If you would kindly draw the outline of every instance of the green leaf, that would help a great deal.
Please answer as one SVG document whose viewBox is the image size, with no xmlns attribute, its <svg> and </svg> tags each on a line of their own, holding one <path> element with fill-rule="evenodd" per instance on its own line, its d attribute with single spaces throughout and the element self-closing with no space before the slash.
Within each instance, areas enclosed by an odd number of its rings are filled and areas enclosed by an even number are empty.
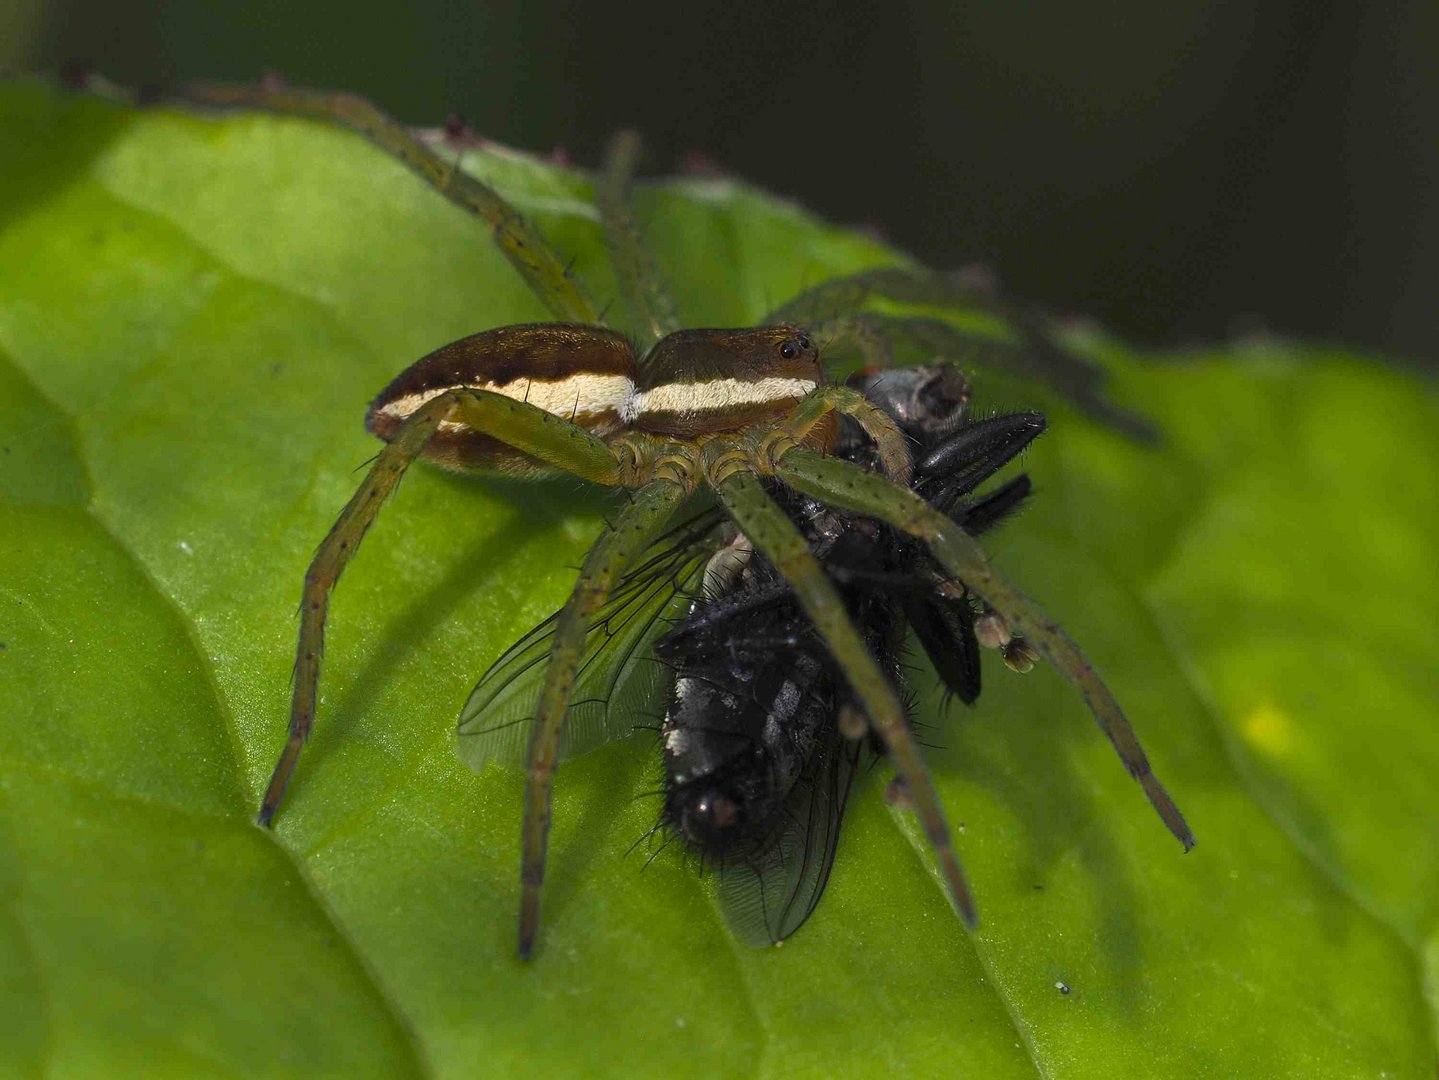
<svg viewBox="0 0 1439 1080">
<path fill-rule="evenodd" d="M 283 735 L 299 583 L 307 560 L 375 449 L 359 423 L 368 398 L 414 357 L 480 328 L 544 317 L 476 223 L 356 137 L 317 124 L 250 115 L 212 121 L 10 84 L 0 89 L 0 939 L 0 1071 L 17 1075 L 685 1075 L 1432 1076 L 1439 959 L 1439 708 L 1438 500 L 1439 398 L 1432 383 L 1336 351 L 1274 344 L 1145 359 L 1089 331 L 1075 341 L 1112 370 L 1114 396 L 1157 422 L 1164 441 L 1145 447 L 1091 424 L 1038 387 L 986 372 L 976 390 L 984 407 L 1044 406 L 1052 429 L 1026 460 L 1039 489 L 1032 509 L 990 543 L 1000 565 L 1066 625 L 1108 677 L 1200 840 L 1182 856 L 1065 683 L 1047 669 L 1020 679 L 994 666 L 977 709 L 923 707 L 940 791 L 955 821 L 984 922 L 971 937 L 949 910 L 911 823 L 885 808 L 879 769 L 857 791 L 828 893 L 809 925 L 778 951 L 737 946 L 692 865 L 626 852 L 654 820 L 655 751 L 643 742 L 610 746 L 560 771 L 541 951 L 529 967 L 514 960 L 521 777 L 496 767 L 474 775 L 454 756 L 452 725 L 479 672 L 561 599 L 608 503 L 565 482 L 523 486 L 415 470 L 371 534 L 336 594 L 318 727 L 273 835 L 250 820 Z M 880 245 L 734 182 L 679 181 L 647 189 L 641 211 L 693 324 L 740 324 L 821 276 L 893 258 Z M 584 180 L 496 148 L 466 159 L 537 221 L 604 300 L 614 294 Z"/>
</svg>

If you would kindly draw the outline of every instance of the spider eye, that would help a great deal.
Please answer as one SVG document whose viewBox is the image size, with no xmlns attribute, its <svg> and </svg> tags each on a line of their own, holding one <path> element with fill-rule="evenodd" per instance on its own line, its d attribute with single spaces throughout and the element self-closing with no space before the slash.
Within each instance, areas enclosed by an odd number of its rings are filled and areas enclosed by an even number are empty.
<svg viewBox="0 0 1439 1080">
<path fill-rule="evenodd" d="M 785 341 L 780 345 L 779 350 L 781 356 L 786 359 L 793 359 L 797 354 L 797 348 L 795 343 L 791 341 Z"/>
<path fill-rule="evenodd" d="M 804 335 L 800 335 L 797 340 L 800 350 L 809 351 L 811 347 L 811 342 L 808 336 Z"/>
</svg>

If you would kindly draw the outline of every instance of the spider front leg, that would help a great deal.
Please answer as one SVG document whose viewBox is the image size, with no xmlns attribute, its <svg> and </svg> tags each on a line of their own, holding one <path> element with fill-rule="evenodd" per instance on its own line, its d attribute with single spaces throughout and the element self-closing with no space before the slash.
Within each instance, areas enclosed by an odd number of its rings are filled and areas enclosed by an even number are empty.
<svg viewBox="0 0 1439 1080">
<path fill-rule="evenodd" d="M 808 323 L 812 334 L 822 342 L 821 351 L 826 357 L 833 346 L 847 344 L 861 356 L 863 370 L 870 371 L 888 369 L 894 365 L 893 349 L 887 336 L 878 331 L 871 320 L 862 314 L 837 316 Z"/>
<path fill-rule="evenodd" d="M 717 479 L 715 486 L 721 501 L 742 532 L 787 581 L 857 697 L 907 789 L 955 905 L 968 926 L 977 925 L 976 911 L 951 839 L 939 797 L 897 696 L 851 621 L 844 602 L 808 548 L 805 539 L 786 514 L 765 491 L 761 481 L 745 470 Z"/>
<path fill-rule="evenodd" d="M 922 540 L 942 567 L 956 580 L 999 613 L 1079 690 L 1095 719 L 1172 834 L 1189 850 L 1196 840 L 1177 806 L 1152 771 L 1147 756 L 1115 698 L 1074 642 L 1041 609 L 992 568 L 979 544 L 962 528 L 910 490 L 841 460 L 796 447 L 773 462 L 775 475 L 792 488 L 820 500 L 885 522 Z"/>
<path fill-rule="evenodd" d="M 1035 358 L 1025 347 L 985 334 L 966 330 L 939 319 L 920 316 L 899 316 L 875 312 L 860 312 L 829 318 L 809 324 L 813 334 L 823 342 L 827 355 L 836 346 L 847 346 L 859 355 L 862 373 L 893 368 L 895 348 L 908 347 L 928 351 L 931 364 L 949 364 L 967 368 L 978 366 L 1027 372 L 1043 379 L 1047 373 L 1038 366 Z M 831 360 L 830 369 L 838 374 L 847 370 L 842 364 L 837 370 Z M 1089 402 L 1095 408 L 1110 406 Z"/>
<path fill-rule="evenodd" d="M 335 122 L 358 133 L 411 169 L 443 196 L 491 224 L 496 245 L 558 321 L 603 326 L 601 314 L 564 261 L 538 230 L 491 187 L 449 163 L 401 124 L 358 95 L 289 87 L 267 83 L 253 85 L 194 84 L 180 90 L 180 101 L 208 107 L 248 106 L 273 112 Z"/>
<path fill-rule="evenodd" d="M 884 369 L 894 365 L 894 350 L 905 347 L 927 351 L 933 364 L 946 363 L 968 368 L 978 365 L 995 369 L 1024 371 L 1044 379 L 1046 372 L 1037 368 L 1034 360 L 1022 346 L 992 335 L 964 329 L 939 319 L 921 316 L 900 316 L 874 312 L 860 312 L 827 319 L 812 325 L 815 334 L 831 345 L 849 345 L 859 356 L 865 370 Z"/>
<path fill-rule="evenodd" d="M 551 652 L 528 747 L 518 950 L 523 959 L 531 955 L 538 926 L 556 760 L 565 717 L 585 646 L 588 618 L 603 606 L 627 565 L 662 535 L 676 508 L 688 492 L 685 486 L 671 479 L 655 479 L 637 490 L 611 527 L 602 533 L 586 556 L 577 584 L 556 622 Z"/>
<path fill-rule="evenodd" d="M 831 413 L 836 412 L 852 417 L 874 442 L 883 471 L 897 483 L 908 484 L 913 465 L 907 439 L 890 416 L 856 389 L 844 386 L 821 386 L 805 396 L 787 419 L 773 429 L 757 428 L 751 437 L 754 443 L 751 448 L 760 460 L 769 460 L 802 443 L 819 423 Z"/>
<path fill-rule="evenodd" d="M 1134 437 L 1151 441 L 1157 436 L 1149 422 L 1111 403 L 1102 393 L 1106 375 L 1102 369 L 1062 347 L 1038 310 L 971 284 L 958 275 L 895 266 L 874 268 L 832 278 L 812 286 L 769 313 L 764 321 L 769 324 L 803 324 L 817 327 L 852 316 L 866 335 L 882 337 L 890 347 L 906 344 L 927 348 L 949 360 L 967 362 L 977 359 L 996 367 L 1016 368 L 1033 373 L 1052 385 L 1089 416 Z M 992 315 L 1008 325 L 1018 341 L 1006 341 L 960 329 L 943 320 L 919 316 L 898 316 L 859 310 L 871 298 Z M 868 364 L 875 347 L 855 339 L 855 344 Z"/>
<path fill-rule="evenodd" d="M 595 483 L 612 487 L 622 482 L 619 461 L 606 444 L 583 429 L 537 407 L 498 394 L 472 389 L 451 389 L 427 401 L 396 426 L 367 475 L 316 552 L 305 575 L 288 737 L 262 800 L 257 823 L 268 827 L 284 794 L 313 723 L 327 611 L 331 591 L 387 497 L 395 490 L 408 467 L 421 455 L 443 423 L 458 424 Z"/>
<path fill-rule="evenodd" d="M 800 322 L 812 325 L 842 313 L 858 311 L 869 298 L 878 297 L 905 302 L 952 305 L 978 299 L 978 293 L 957 298 L 953 286 L 939 275 L 905 267 L 890 266 L 872 268 L 829 278 L 805 289 L 769 312 L 764 321 L 778 323 Z"/>
</svg>

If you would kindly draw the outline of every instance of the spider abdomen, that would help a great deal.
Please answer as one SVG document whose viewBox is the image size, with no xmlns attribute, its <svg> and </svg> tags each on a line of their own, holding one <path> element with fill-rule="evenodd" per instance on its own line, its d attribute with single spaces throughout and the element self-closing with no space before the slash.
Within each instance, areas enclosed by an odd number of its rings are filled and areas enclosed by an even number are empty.
<svg viewBox="0 0 1439 1080">
<path fill-rule="evenodd" d="M 560 324 L 534 324 L 503 327 L 466 337 L 434 351 L 404 370 L 371 402 L 366 421 L 369 431 L 387 441 L 405 419 L 433 398 L 455 389 L 478 389 L 531 404 L 603 438 L 620 431 L 626 423 L 636 391 L 637 363 L 633 345 L 622 335 L 601 327 Z M 444 421 L 425 449 L 423 456 L 441 465 L 458 470 L 532 473 L 547 468 L 543 462 L 459 421 Z"/>
</svg>

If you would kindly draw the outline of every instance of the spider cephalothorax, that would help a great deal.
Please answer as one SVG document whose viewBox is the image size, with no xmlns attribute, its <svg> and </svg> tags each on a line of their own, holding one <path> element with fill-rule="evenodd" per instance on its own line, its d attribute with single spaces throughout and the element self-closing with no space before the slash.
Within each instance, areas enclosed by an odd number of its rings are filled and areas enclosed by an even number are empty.
<svg viewBox="0 0 1439 1080">
<path fill-rule="evenodd" d="M 1193 842 L 1186 823 L 1156 778 L 1114 698 L 1067 636 L 991 567 L 969 531 L 911 489 L 909 445 L 893 419 L 857 390 L 827 381 L 815 342 L 846 343 L 873 364 L 887 363 L 895 339 L 936 349 L 975 347 L 975 339 L 932 317 L 897 318 L 860 309 L 866 296 L 982 309 L 1009 319 L 1021 344 L 1043 337 L 1032 315 L 945 277 L 894 266 L 820 283 L 748 329 L 683 330 L 628 206 L 637 145 L 631 136 L 617 138 L 597 186 L 598 208 L 638 345 L 604 326 L 601 313 L 545 239 L 496 193 L 358 98 L 267 86 L 244 90 L 200 89 L 190 96 L 210 104 L 246 103 L 342 121 L 401 159 L 449 198 L 491 222 L 495 242 L 559 322 L 488 330 L 437 350 L 399 376 L 370 408 L 370 428 L 387 442 L 316 553 L 305 578 L 289 737 L 261 805 L 260 820 L 271 821 L 313 722 L 328 594 L 381 506 L 412 462 L 422 457 L 453 468 L 526 474 L 555 470 L 629 494 L 585 558 L 575 590 L 542 639 L 548 651 L 527 666 L 543 677 L 519 696 L 482 683 L 466 708 L 461 734 L 473 729 L 476 709 L 513 718 L 514 730 L 527 732 L 519 950 L 530 954 L 538 926 L 554 771 L 562 750 L 576 751 L 595 738 L 579 715 L 592 622 L 625 593 L 625 577 L 667 543 L 696 503 L 716 505 L 784 580 L 846 684 L 846 690 L 902 781 L 959 911 L 972 923 L 974 911 L 939 801 L 895 689 L 793 520 L 768 492 L 771 484 L 851 514 L 872 518 L 915 538 L 951 582 L 997 613 L 1074 683 L 1167 825 L 1187 848 Z M 1051 347 L 1040 351 L 1058 383 L 1097 414 L 1120 417 L 1098 394 L 1094 370 Z M 840 415 L 850 416 L 872 443 L 878 472 L 831 454 Z M 716 824 L 729 812 L 718 802 L 707 812 Z"/>
</svg>

